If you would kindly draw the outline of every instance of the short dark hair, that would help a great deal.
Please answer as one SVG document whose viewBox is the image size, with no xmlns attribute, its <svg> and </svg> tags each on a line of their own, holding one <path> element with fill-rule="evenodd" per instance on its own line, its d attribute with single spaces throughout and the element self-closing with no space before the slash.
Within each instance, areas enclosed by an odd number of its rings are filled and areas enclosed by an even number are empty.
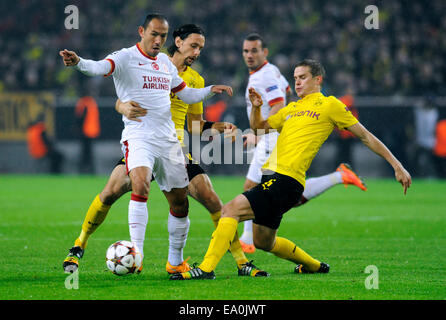
<svg viewBox="0 0 446 320">
<path fill-rule="evenodd" d="M 145 30 L 149 24 L 153 19 L 157 19 L 163 21 L 168 22 L 166 17 L 164 15 L 157 13 L 152 13 L 154 14 L 149 14 L 146 16 L 141 24 L 141 25 Z"/>
<path fill-rule="evenodd" d="M 305 59 L 296 64 L 295 68 L 299 67 L 300 66 L 305 66 L 310 68 L 310 72 L 314 78 L 316 76 L 321 76 L 324 78 L 326 74 L 325 70 L 322 64 L 318 61 L 311 59 Z"/>
<path fill-rule="evenodd" d="M 183 40 L 185 39 L 191 34 L 199 34 L 204 36 L 204 30 L 200 27 L 198 25 L 192 24 L 186 24 L 178 28 L 173 31 L 173 41 L 172 45 L 167 48 L 168 52 L 170 56 L 173 56 L 174 54 L 178 49 L 178 48 L 175 43 L 176 36 L 177 37 L 181 37 L 179 38 Z"/>
<path fill-rule="evenodd" d="M 267 44 L 264 39 L 260 34 L 256 33 L 249 33 L 245 38 L 245 40 L 250 41 L 255 41 L 259 40 L 261 43 L 262 49 L 267 48 Z"/>
</svg>

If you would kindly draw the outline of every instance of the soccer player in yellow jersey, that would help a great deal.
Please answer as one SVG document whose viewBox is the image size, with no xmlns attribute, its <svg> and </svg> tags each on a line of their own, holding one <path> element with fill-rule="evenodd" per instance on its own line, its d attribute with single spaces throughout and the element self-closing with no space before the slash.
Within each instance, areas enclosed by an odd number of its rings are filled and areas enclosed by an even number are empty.
<svg viewBox="0 0 446 320">
<path fill-rule="evenodd" d="M 263 167 L 263 176 L 260 184 L 238 196 L 223 207 L 222 215 L 217 228 L 214 232 L 207 252 L 202 263 L 188 272 L 172 275 L 170 279 L 175 280 L 204 279 L 215 279 L 214 270 L 233 239 L 239 222 L 253 218 L 253 238 L 256 247 L 297 264 L 295 268 L 295 273 L 329 273 L 329 265 L 312 257 L 288 239 L 276 236 L 283 214 L 293 207 L 297 198 L 302 194 L 305 184 L 305 174 L 317 152 L 335 127 L 348 130 L 360 139 L 366 146 L 386 160 L 394 168 L 396 180 L 401 183 L 405 194 L 411 183 L 411 176 L 382 142 L 361 125 L 344 104 L 333 96 L 326 97 L 320 91 L 325 72 L 321 64 L 314 60 L 305 60 L 297 64 L 294 72 L 295 90 L 300 100 L 289 104 L 265 120 L 261 117 L 260 108 L 263 102 L 260 95 L 251 87 L 249 97 L 254 108 L 250 118 L 251 127 L 255 130 L 262 129 L 267 132 L 277 130 L 280 134 L 273 153 Z"/>
<path fill-rule="evenodd" d="M 122 158 L 116 166 L 103 190 L 93 201 L 88 211 L 83 224 L 81 233 L 64 262 L 63 266 L 65 271 L 73 272 L 78 268 L 79 260 L 83 255 L 88 239 L 91 235 L 104 220 L 112 204 L 124 194 L 131 191 L 131 185 L 125 169 L 125 163 Z M 195 88 L 204 88 L 204 80 L 197 72 L 190 67 L 198 58 L 205 42 L 204 31 L 199 27 L 189 23 L 173 31 L 174 43 L 168 49 L 171 60 L 177 68 L 180 76 L 184 80 L 188 87 Z M 192 121 L 198 121 L 199 132 L 191 132 L 198 134 L 207 129 L 213 129 L 221 133 L 232 133 L 237 127 L 229 122 L 208 122 L 203 119 L 203 103 L 189 105 L 180 100 L 175 94 L 171 94 L 171 112 L 179 140 L 183 143 L 185 123 L 187 115 L 189 132 L 196 127 L 192 125 Z M 188 191 L 190 196 L 197 200 L 209 211 L 212 220 L 217 227 L 221 214 L 222 202 L 214 190 L 211 181 L 202 168 L 192 160 L 191 155 L 187 156 L 187 171 L 189 179 Z M 253 276 L 257 277 L 268 276 L 268 273 L 259 269 L 248 260 L 242 250 L 236 233 L 229 250 L 235 259 L 239 276 Z M 116 110 L 125 115 L 129 120 L 140 121 L 138 117 L 145 115 L 146 111 L 135 102 L 131 101 L 124 103 L 118 100 L 116 104 Z M 179 261 L 177 265 L 173 265 L 168 261 L 166 265 L 166 271 L 171 274 L 190 270 L 189 264 L 185 261 Z M 168 221 L 168 228 L 174 228 L 174 223 Z M 169 250 L 175 245 L 171 240 Z"/>
<path fill-rule="evenodd" d="M 265 120 L 269 115 L 273 115 L 286 105 L 286 99 L 291 93 L 291 89 L 287 81 L 280 72 L 277 67 L 270 63 L 267 59 L 269 51 L 268 46 L 262 36 L 256 33 L 252 33 L 247 35 L 243 42 L 243 58 L 250 75 L 248 81 L 245 97 L 247 108 L 248 120 L 252 111 L 248 88 L 254 88 L 261 96 L 264 103 L 260 108 L 262 116 Z M 365 191 L 366 189 L 364 182 L 356 174 L 348 164 L 341 163 L 336 171 L 322 176 L 307 179 L 306 183 L 306 187 L 296 206 L 300 206 L 336 185 L 342 183 L 346 186 L 349 185 L 355 185 Z M 243 188 L 243 191 L 247 191 L 261 182 L 262 174 L 262 167 L 275 147 L 279 134 L 275 132 L 270 134 L 260 135 L 255 135 L 251 133 L 246 134 L 245 145 L 254 145 L 253 157 L 248 170 Z M 253 242 L 252 220 L 243 221 L 244 226 L 243 232 L 239 240 L 245 253 L 252 253 L 256 251 Z"/>
</svg>

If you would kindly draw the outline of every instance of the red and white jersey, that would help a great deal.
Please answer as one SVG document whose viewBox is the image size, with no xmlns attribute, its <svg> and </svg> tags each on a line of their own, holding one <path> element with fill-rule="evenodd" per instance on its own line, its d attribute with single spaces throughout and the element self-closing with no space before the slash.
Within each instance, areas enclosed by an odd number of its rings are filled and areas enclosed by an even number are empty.
<svg viewBox="0 0 446 320">
<path fill-rule="evenodd" d="M 250 118 L 252 107 L 249 97 L 249 88 L 253 88 L 262 96 L 263 104 L 261 107 L 261 114 L 264 120 L 268 118 L 271 107 L 275 104 L 282 101 L 286 103 L 286 93 L 289 86 L 288 83 L 276 66 L 266 61 L 262 65 L 255 70 L 251 71 L 246 90 L 245 96 L 247 107 L 247 112 L 248 118 Z"/>
<path fill-rule="evenodd" d="M 140 104 L 141 107 L 148 110 L 147 114 L 143 117 L 139 117 L 143 121 L 139 122 L 129 120 L 124 116 L 122 117 L 125 127 L 122 133 L 121 142 L 125 141 L 131 138 L 151 139 L 153 141 L 177 141 L 176 132 L 174 124 L 171 117 L 171 109 L 170 92 L 176 93 L 186 87 L 185 83 L 178 73 L 177 69 L 169 59 L 167 55 L 163 53 L 159 53 L 155 58 L 147 55 L 138 44 L 129 48 L 125 48 L 108 55 L 105 59 L 111 63 L 111 69 L 108 75 L 112 74 L 118 98 L 124 102 L 132 100 Z"/>
</svg>

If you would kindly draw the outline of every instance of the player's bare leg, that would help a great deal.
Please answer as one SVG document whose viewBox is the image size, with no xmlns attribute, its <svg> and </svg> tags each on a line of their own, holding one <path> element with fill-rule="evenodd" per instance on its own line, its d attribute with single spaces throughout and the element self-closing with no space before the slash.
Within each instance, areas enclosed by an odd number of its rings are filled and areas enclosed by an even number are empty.
<svg viewBox="0 0 446 320">
<path fill-rule="evenodd" d="M 189 195 L 203 205 L 209 212 L 216 228 L 218 225 L 218 221 L 220 220 L 223 203 L 214 190 L 210 178 L 205 174 L 199 174 L 191 179 L 188 187 Z M 260 270 L 247 259 L 242 249 L 238 236 L 238 232 L 236 232 L 233 240 L 230 245 L 229 249 L 236 262 L 239 276 L 267 276 L 268 274 L 264 271 Z"/>
<path fill-rule="evenodd" d="M 86 214 L 79 237 L 75 241 L 74 246 L 70 249 L 68 254 L 63 263 L 64 272 L 72 272 L 76 271 L 79 265 L 79 261 L 83 256 L 89 238 L 102 223 L 105 219 L 110 208 L 116 200 L 120 198 L 124 194 L 131 190 L 131 185 L 129 177 L 127 175 L 125 165 L 117 165 L 112 172 L 104 188 L 95 198 L 91 204 Z"/>
<path fill-rule="evenodd" d="M 244 221 L 244 228 L 242 236 L 240 237 L 240 241 L 242 248 L 245 253 L 254 253 L 256 248 L 253 242 L 253 224 L 252 220 L 246 220 L 248 221 Z M 258 183 L 251 180 L 247 178 L 245 181 L 243 189 L 246 191 L 256 186 Z"/>
<path fill-rule="evenodd" d="M 132 187 L 130 179 L 126 171 L 125 165 L 119 165 L 114 168 L 106 185 L 99 195 L 100 200 L 105 204 L 110 206 L 114 204 L 121 196 L 132 190 Z"/>
<path fill-rule="evenodd" d="M 170 192 L 163 191 L 164 194 L 170 206 L 170 210 L 168 218 L 169 246 L 169 250 L 168 259 L 166 265 L 166 271 L 171 274 L 185 272 L 190 270 L 190 266 L 183 257 L 183 249 L 186 243 L 190 224 L 188 213 L 189 205 L 187 195 L 187 187 L 183 188 L 173 188 Z"/>
<path fill-rule="evenodd" d="M 192 197 L 205 207 L 211 214 L 218 213 L 218 217 L 211 219 L 217 223 L 221 215 L 221 211 L 223 204 L 221 200 L 216 193 L 213 188 L 212 182 L 206 174 L 198 174 L 191 180 L 188 186 L 188 194 Z"/>
</svg>

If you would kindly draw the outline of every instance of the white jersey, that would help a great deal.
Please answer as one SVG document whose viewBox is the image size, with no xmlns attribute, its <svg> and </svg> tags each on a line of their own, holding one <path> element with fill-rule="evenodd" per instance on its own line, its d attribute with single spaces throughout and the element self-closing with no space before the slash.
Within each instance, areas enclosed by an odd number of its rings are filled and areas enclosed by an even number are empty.
<svg viewBox="0 0 446 320">
<path fill-rule="evenodd" d="M 264 119 L 268 118 L 271 107 L 275 104 L 282 101 L 286 102 L 286 93 L 289 86 L 287 81 L 280 72 L 278 68 L 268 62 L 266 62 L 257 69 L 251 72 L 245 94 L 245 96 L 247 107 L 247 112 L 248 118 L 250 118 L 252 107 L 249 97 L 249 88 L 253 88 L 262 96 L 263 104 L 261 107 L 261 114 Z"/>
<path fill-rule="evenodd" d="M 148 111 L 144 117 L 139 117 L 143 121 L 139 122 L 129 120 L 124 116 L 122 117 L 125 127 L 122 133 L 121 143 L 130 139 L 149 139 L 153 141 L 177 141 L 176 132 L 174 124 L 171 117 L 171 110 L 170 92 L 176 93 L 185 88 L 186 84 L 181 77 L 179 77 L 177 69 L 169 59 L 167 55 L 163 53 L 159 53 L 155 58 L 149 56 L 136 44 L 135 46 L 122 49 L 111 54 L 106 57 L 112 66 L 109 75 L 112 74 L 118 98 L 122 101 L 135 101 Z"/>
<path fill-rule="evenodd" d="M 252 105 L 249 96 L 249 88 L 254 88 L 261 96 L 263 103 L 261 107 L 261 114 L 264 120 L 268 118 L 271 107 L 277 103 L 282 102 L 286 102 L 286 93 L 289 86 L 287 81 L 276 66 L 266 61 L 258 68 L 250 73 L 248 84 L 246 89 L 245 96 L 247 107 L 247 114 L 249 120 L 252 109 Z M 262 144 L 265 144 L 264 148 L 270 151 L 274 148 L 279 134 L 276 131 L 262 136 L 261 142 L 263 140 Z"/>
</svg>

